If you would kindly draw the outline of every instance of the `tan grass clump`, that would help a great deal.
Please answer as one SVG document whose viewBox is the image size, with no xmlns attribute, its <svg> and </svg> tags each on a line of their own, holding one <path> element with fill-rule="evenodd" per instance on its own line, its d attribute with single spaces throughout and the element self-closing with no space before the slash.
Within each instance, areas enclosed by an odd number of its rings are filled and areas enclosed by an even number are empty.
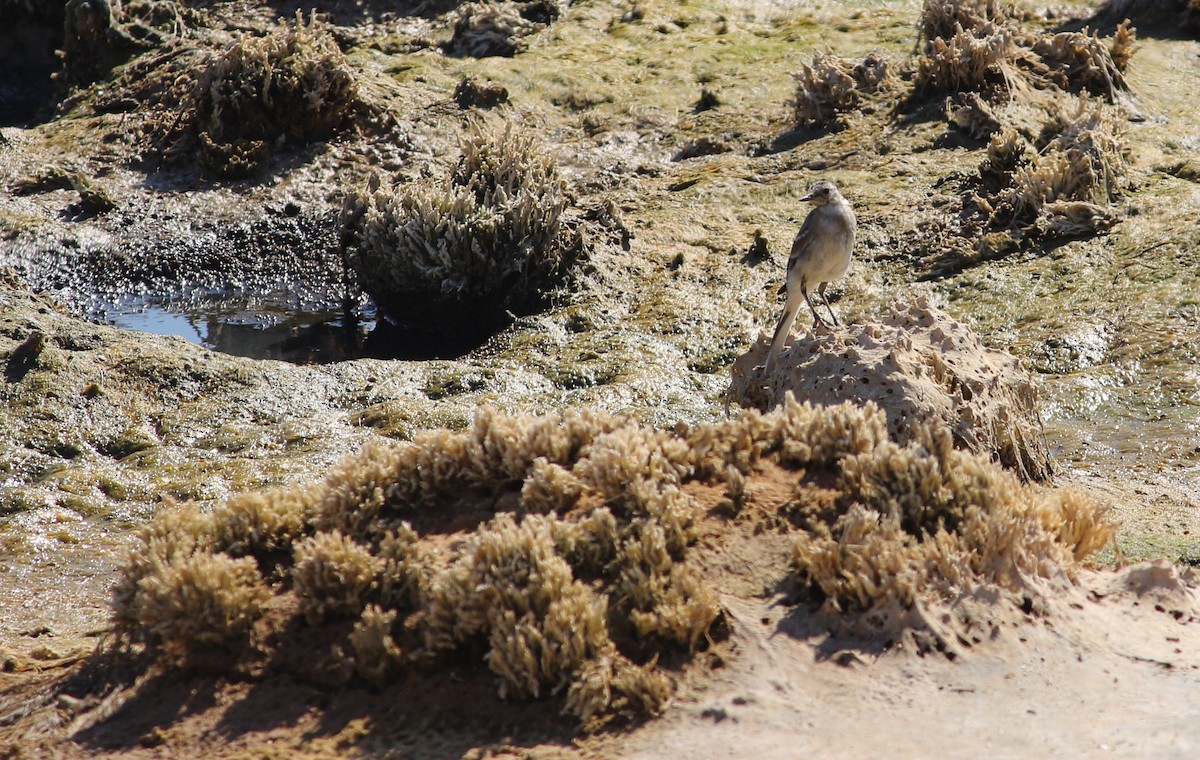
<svg viewBox="0 0 1200 760">
<path fill-rule="evenodd" d="M 222 554 L 196 553 L 192 554 L 180 553 L 168 560 L 158 559 L 138 581 L 130 594 L 122 600 L 119 619 L 126 631 L 136 631 L 137 638 L 160 648 L 170 656 L 180 656 L 197 649 L 218 646 L 235 646 L 245 638 L 270 595 L 252 558 L 234 559 Z"/>
<path fill-rule="evenodd" d="M 600 728 L 613 713 L 626 711 L 652 716 L 661 714 L 671 696 L 674 688 L 668 676 L 652 664 L 641 667 L 614 650 L 610 649 L 585 663 L 576 675 L 567 694 L 564 712 L 576 715 L 586 727 L 593 729 Z"/>
<path fill-rule="evenodd" d="M 1011 16 L 998 0 L 925 0 L 920 21 L 920 36 L 927 44 L 937 38 L 947 39 L 955 35 L 958 29 L 972 30 L 990 24 L 1004 25 Z"/>
<path fill-rule="evenodd" d="M 295 561 L 291 576 L 301 603 L 301 610 L 310 624 L 315 625 L 331 615 L 351 616 L 360 613 L 366 604 L 368 593 L 375 589 L 380 570 L 378 561 L 367 549 L 335 530 L 327 533 L 319 533 L 296 544 L 294 551 Z"/>
<path fill-rule="evenodd" d="M 362 535 L 377 526 L 383 513 L 396 498 L 404 499 L 408 493 L 398 495 L 398 481 L 403 480 L 406 472 L 412 477 L 420 466 L 411 455 L 417 446 L 398 448 L 369 443 L 360 456 L 347 458 L 326 477 L 318 497 L 314 497 L 315 505 L 311 519 L 319 531 L 340 531 L 347 535 Z"/>
<path fill-rule="evenodd" d="M 559 521 L 552 524 L 554 542 L 560 555 L 564 557 L 576 572 L 592 575 L 603 574 L 616 555 L 622 532 L 616 518 L 606 506 L 591 510 L 586 516 L 571 522 Z"/>
<path fill-rule="evenodd" d="M 430 580 L 423 600 L 428 612 L 424 634 L 429 650 L 450 648 L 482 634 L 490 642 L 486 663 L 501 679 L 501 694 L 531 697 L 558 691 L 569 683 L 571 676 L 586 659 L 608 646 L 607 599 L 574 579 L 570 566 L 556 551 L 551 525 L 553 518 L 527 518 L 518 525 L 509 515 L 501 514 L 483 530 L 476 533 L 458 561 Z"/>
<path fill-rule="evenodd" d="M 446 430 L 424 431 L 400 447 L 369 444 L 362 454 L 347 459 L 326 478 L 312 518 L 318 530 L 340 530 L 350 536 L 388 530 L 397 512 L 418 503 L 435 501 L 466 486 L 502 487 L 520 485 L 532 511 L 552 511 L 556 503 L 566 509 L 578 497 L 579 481 L 569 472 L 591 441 L 627 422 L 596 411 L 572 409 L 539 417 L 502 415 L 485 406 L 476 412 L 471 428 L 462 434 Z"/>
<path fill-rule="evenodd" d="M 755 478 L 791 473 L 794 494 L 821 492 L 816 502 L 803 504 L 806 528 L 795 539 L 796 578 L 839 610 L 895 611 L 901 626 L 939 628 L 936 618 L 914 614 L 970 589 L 1018 589 L 1031 578 L 1070 577 L 1072 565 L 1103 545 L 1111 531 L 1090 502 L 1073 495 L 1040 496 L 986 461 L 951 448 L 949 433 L 929 428 L 905 448 L 889 439 L 886 413 L 874 406 L 814 407 L 788 399 L 781 409 L 665 432 L 612 416 L 569 410 L 539 417 L 508 416 L 482 409 L 466 432 L 428 432 L 401 446 L 371 446 L 310 487 L 235 498 L 208 516 L 186 508 L 165 510 L 145 529 L 114 594 L 114 622 L 127 641 L 144 641 L 176 656 L 219 644 L 231 649 L 254 628 L 257 657 L 267 662 L 315 663 L 312 678 L 355 679 L 384 690 L 418 666 L 433 674 L 448 666 L 494 678 L 502 698 L 554 699 L 593 729 L 620 715 L 655 715 L 668 703 L 679 664 L 721 638 L 721 589 L 708 543 L 721 540 L 714 490 L 742 488 L 747 514 L 786 529 L 789 524 L 754 500 Z"/>
<path fill-rule="evenodd" d="M 455 22 L 451 39 L 445 44 L 445 50 L 448 55 L 479 57 L 495 56 L 512 57 L 524 48 L 525 38 L 547 27 L 558 14 L 557 6 L 552 3 L 526 3 L 497 2 L 493 3 L 466 3 L 460 9 L 458 18 Z"/>
<path fill-rule="evenodd" d="M 565 512 L 575 505 L 584 490 L 584 484 L 565 468 L 542 457 L 535 459 L 529 471 L 529 476 L 523 484 L 520 496 L 521 506 L 528 511 L 536 513 Z"/>
<path fill-rule="evenodd" d="M 368 682 L 378 687 L 386 684 L 400 669 L 404 662 L 404 654 L 392 636 L 392 632 L 398 612 L 393 609 L 384 609 L 377 605 L 368 605 L 351 632 L 349 638 L 356 672 Z"/>
<path fill-rule="evenodd" d="M 589 444 L 586 456 L 577 463 L 573 471 L 575 475 L 595 489 L 605 498 L 620 504 L 628 504 L 637 510 L 647 495 L 637 492 L 643 483 L 651 483 L 660 488 L 679 484 L 690 470 L 692 460 L 686 443 L 667 432 L 649 429 L 629 419 L 625 424 L 598 437 Z"/>
<path fill-rule="evenodd" d="M 1044 129 L 1044 149 L 1012 164 L 1006 185 L 979 205 L 989 216 L 987 225 L 993 228 L 1008 226 L 1035 230 L 1040 237 L 1061 237 L 1096 233 L 1111 228 L 1121 217 L 1110 205 L 1120 196 L 1127 179 L 1125 151 L 1120 127 L 1099 105 L 1089 106 L 1084 102 L 1073 117 L 1060 116 Z M 989 157 L 981 172 L 998 176 L 1011 161 L 994 160 L 989 148 Z"/>
<path fill-rule="evenodd" d="M 978 140 L 987 138 L 1000 130 L 1003 124 L 994 110 L 977 92 L 967 92 L 953 95 L 947 99 L 946 108 L 947 119 L 954 127 Z"/>
<path fill-rule="evenodd" d="M 1023 81 L 1021 73 L 1016 67 L 1017 50 L 1012 29 L 990 22 L 964 29 L 960 24 L 949 37 L 933 37 L 928 44 L 928 50 L 918 58 L 914 84 L 918 92 L 953 93 L 968 91 L 979 92 L 989 99 L 1014 93 Z"/>
<path fill-rule="evenodd" d="M 968 508 L 974 506 L 991 512 L 1002 491 L 996 484 L 1009 475 L 999 475 L 990 469 L 983 471 L 977 466 L 978 458 L 954 448 L 953 437 L 948 428 L 935 424 L 917 426 L 912 443 L 902 448 L 890 442 L 867 453 L 845 457 L 840 461 L 842 498 L 848 503 L 861 504 L 894 521 L 905 531 L 915 536 L 934 533 L 943 528 L 953 530 L 961 523 Z"/>
<path fill-rule="evenodd" d="M 277 490 L 263 494 L 251 493 L 237 495 L 230 499 L 214 524 L 215 531 L 214 542 L 232 556 L 260 556 L 280 551 L 289 551 L 293 543 L 301 539 L 309 531 L 309 521 L 315 507 L 310 492 Z"/>
<path fill-rule="evenodd" d="M 544 304 L 552 293 L 563 287 L 569 270 L 579 252 L 578 241 L 571 240 L 561 220 L 567 205 L 566 189 L 553 156 L 537 144 L 532 134 L 508 124 L 501 129 L 490 129 L 474 121 L 462 143 L 462 156 L 448 183 L 412 183 L 399 178 L 390 186 L 374 175 L 367 187 L 346 196 L 341 219 L 342 238 L 349 262 L 357 270 L 364 288 L 387 316 L 430 334 L 458 334 L 501 323 L 507 312 L 529 313 Z"/>
<path fill-rule="evenodd" d="M 119 631 L 133 631 L 141 627 L 137 610 L 141 580 L 160 572 L 165 566 L 201 553 L 210 553 L 216 545 L 217 526 L 213 517 L 186 506 L 181 507 L 168 501 L 147 525 L 140 529 L 137 539 L 137 548 L 131 552 L 122 575 L 113 588 L 114 623 Z"/>
<path fill-rule="evenodd" d="M 715 591 L 694 574 L 680 566 L 676 566 L 666 573 L 646 577 L 651 591 L 637 590 L 634 596 L 650 596 L 646 609 L 632 609 L 630 619 L 640 637 L 654 636 L 682 645 L 690 651 L 695 651 L 720 614 L 719 598 Z"/>
<path fill-rule="evenodd" d="M 1026 139 L 1013 129 L 1006 128 L 993 135 L 989 141 L 986 156 L 979 169 L 981 176 L 994 182 L 1005 182 L 1025 160 L 1031 147 Z"/>
<path fill-rule="evenodd" d="M 407 522 L 402 522 L 396 529 L 387 531 L 380 542 L 376 555 L 381 564 L 379 575 L 379 597 L 386 607 L 396 609 L 408 609 L 417 606 L 421 599 L 421 591 L 430 573 L 430 559 L 421 549 L 419 537 Z"/>
<path fill-rule="evenodd" d="M 1093 94 L 1105 97 L 1109 103 L 1115 102 L 1119 91 L 1128 89 L 1122 73 L 1132 54 L 1133 29 L 1126 22 L 1119 27 L 1113 38 L 1111 49 L 1095 34 L 1086 29 L 1080 32 L 1063 32 L 1050 36 L 1040 37 L 1033 42 L 1032 48 L 1042 59 L 1046 67 L 1045 76 L 1063 90 L 1077 92 L 1085 90 Z"/>
<path fill-rule="evenodd" d="M 941 245 L 927 258 L 932 276 L 942 276 L 1029 246 L 1104 233 L 1123 219 L 1116 205 L 1128 184 L 1127 151 L 1124 141 L 1124 126 L 1114 111 L 1100 103 L 1080 100 L 1074 113 L 1060 109 L 1045 123 L 1035 145 L 1010 126 L 993 134 L 985 159 L 980 164 L 977 183 L 967 183 L 960 220 L 962 239 L 949 245 Z"/>
<path fill-rule="evenodd" d="M 863 620 L 924 627 L 933 634 L 937 647 L 955 649 L 952 616 L 932 614 L 934 608 L 951 608 L 961 598 L 991 587 L 1014 600 L 1042 596 L 1048 583 L 1071 579 L 1076 563 L 1113 540 L 1114 527 L 1091 501 L 1071 492 L 1046 497 L 978 456 L 951 451 L 945 431 L 931 430 L 903 449 L 888 445 L 872 456 L 843 459 L 844 509 L 829 528 L 801 534 L 795 543 L 793 560 L 801 583 L 819 592 L 830 610 L 867 612 Z"/>
<path fill-rule="evenodd" d="M 859 108 L 863 96 L 876 93 L 885 88 L 890 78 L 889 64 L 880 54 L 872 53 L 858 63 L 826 52 L 818 52 L 813 55 L 812 64 L 805 64 L 794 76 L 797 83 L 794 109 L 796 122 L 803 127 L 836 127 L 842 114 Z"/>
<path fill-rule="evenodd" d="M 977 139 L 984 139 L 1006 127 L 1019 126 L 1027 121 L 1030 108 L 1041 110 L 1052 98 L 1045 91 L 1055 89 L 1073 93 L 1088 92 L 1135 110 L 1125 94 L 1128 90 L 1123 74 L 1133 54 L 1134 30 L 1128 23 L 1121 24 L 1107 41 L 1088 31 L 1051 34 L 1023 28 L 1016 8 L 990 0 L 926 0 L 921 25 L 922 37 L 910 105 L 918 105 L 926 95 L 948 95 L 945 110 L 949 123 Z"/>
<path fill-rule="evenodd" d="M 692 650 L 704 647 L 720 609 L 716 595 L 684 562 L 697 512 L 683 486 L 695 471 L 686 439 L 602 414 L 576 409 L 540 417 L 506 416 L 483 408 L 467 432 L 433 431 L 400 446 L 369 446 L 362 455 L 346 460 L 315 487 L 235 497 L 210 516 L 186 509 L 166 511 L 144 531 L 142 550 L 134 554 L 114 599 L 114 619 L 132 638 L 179 640 L 181 635 L 146 614 L 146 586 L 189 585 L 191 576 L 176 573 L 163 580 L 162 568 L 194 565 L 254 569 L 256 559 L 277 583 L 273 593 L 295 597 L 284 609 L 294 609 L 313 627 L 359 617 L 336 650 L 344 653 L 343 671 L 380 687 L 415 662 L 435 664 L 457 651 L 481 647 L 505 697 L 539 698 L 574 690 L 567 707 L 589 721 L 603 721 L 616 712 L 659 711 L 669 696 L 671 680 L 650 664 L 636 664 L 628 658 L 645 647 Z M 504 492 L 520 498 L 507 502 L 542 514 L 499 513 L 447 547 L 412 526 L 452 515 L 462 500 L 493 499 Z M 613 638 L 609 621 L 620 621 L 619 641 Z"/>
<path fill-rule="evenodd" d="M 265 164 L 274 148 L 286 140 L 301 144 L 330 136 L 348 115 L 356 98 L 356 86 L 352 72 L 328 30 L 314 17 L 307 21 L 299 12 L 295 21 L 262 38 L 243 37 L 213 59 L 200 78 L 196 104 L 196 125 L 202 162 L 221 178 L 250 176 Z"/>
<path fill-rule="evenodd" d="M 1122 73 L 1126 70 L 1134 52 L 1134 44 L 1136 40 L 1136 29 L 1127 21 L 1118 25 L 1114 32 L 1109 50 L 1112 59 L 1118 71 Z"/>
<path fill-rule="evenodd" d="M 597 438 L 616 429 L 626 422 L 603 413 L 584 409 L 567 409 L 558 414 L 538 416 L 518 415 L 503 415 L 490 407 L 477 411 L 472 424 L 471 433 L 479 449 L 479 460 L 486 479 L 518 483 L 525 480 L 538 460 L 564 467 L 572 466 L 580 458 L 581 452 Z"/>
</svg>

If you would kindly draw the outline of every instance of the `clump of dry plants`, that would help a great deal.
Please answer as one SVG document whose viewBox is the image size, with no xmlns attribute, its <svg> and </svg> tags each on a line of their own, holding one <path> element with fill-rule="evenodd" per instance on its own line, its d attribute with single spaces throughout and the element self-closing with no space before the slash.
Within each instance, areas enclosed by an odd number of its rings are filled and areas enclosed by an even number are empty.
<svg viewBox="0 0 1200 760">
<path fill-rule="evenodd" d="M 844 114 L 860 108 L 865 98 L 877 94 L 889 86 L 891 79 L 890 67 L 886 59 L 878 53 L 872 53 L 859 62 L 818 51 L 813 56 L 812 64 L 804 64 L 799 72 L 794 75 L 797 84 L 794 109 L 796 122 L 801 126 L 827 128 L 836 127 Z"/>
<path fill-rule="evenodd" d="M 510 312 L 529 313 L 546 303 L 551 294 L 563 286 L 580 250 L 580 241 L 572 237 L 562 218 L 569 202 L 556 160 L 528 132 L 509 124 L 495 129 L 473 120 L 462 143 L 462 155 L 448 182 L 413 184 L 399 178 L 391 185 L 375 174 L 368 186 L 346 196 L 341 219 L 341 234 L 348 261 L 358 273 L 365 289 L 388 316 L 425 334 L 453 334 L 496 325 Z"/>
<path fill-rule="evenodd" d="M 464 432 L 432 431 L 402 445 L 369 447 L 313 486 L 236 498 L 209 515 L 184 506 L 163 510 L 144 531 L 114 592 L 114 625 L 122 638 L 175 658 L 217 647 L 236 652 L 248 638 L 265 658 L 299 646 L 299 662 L 321 660 L 323 684 L 357 678 L 382 689 L 411 669 L 483 660 L 504 699 L 555 699 L 587 727 L 602 727 L 615 716 L 657 715 L 668 704 L 680 666 L 724 636 L 721 599 L 703 548 L 723 535 L 702 494 L 738 488 L 747 509 L 764 466 L 791 472 L 799 487 L 818 476 L 841 494 L 809 504 L 807 527 L 797 529 L 793 559 L 799 580 L 839 609 L 872 609 L 891 602 L 909 610 L 988 583 L 1012 588 L 1028 575 L 1067 574 L 1112 532 L 1093 505 L 1078 496 L 1038 494 L 983 459 L 951 449 L 946 431 L 931 429 L 905 448 L 889 441 L 885 417 L 875 406 L 814 407 L 791 400 L 767 415 L 753 410 L 727 422 L 655 430 L 628 419 L 577 409 L 536 417 L 503 415 L 485 408 Z"/>
<path fill-rule="evenodd" d="M 194 101 L 195 131 L 199 141 L 201 161 L 220 177 L 250 176 L 265 164 L 274 149 L 285 140 L 300 144 L 330 136 L 349 114 L 357 98 L 355 77 L 328 30 L 314 18 L 306 21 L 299 13 L 294 21 L 263 37 L 244 36 L 213 58 L 199 78 Z"/>
</svg>

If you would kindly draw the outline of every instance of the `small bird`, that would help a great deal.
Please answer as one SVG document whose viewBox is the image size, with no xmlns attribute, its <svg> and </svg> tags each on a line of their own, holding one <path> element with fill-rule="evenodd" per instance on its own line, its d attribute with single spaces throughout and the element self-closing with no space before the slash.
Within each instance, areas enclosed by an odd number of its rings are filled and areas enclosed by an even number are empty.
<svg viewBox="0 0 1200 760">
<path fill-rule="evenodd" d="M 815 206 L 808 214 L 794 239 L 788 263 L 785 283 L 780 292 L 787 292 L 785 308 L 776 329 L 766 363 L 769 373 L 789 333 L 800 306 L 801 295 L 812 311 L 815 324 L 828 324 L 816 309 L 809 295 L 809 289 L 815 285 L 835 324 L 839 324 L 825 295 L 825 290 L 829 282 L 843 276 L 849 268 L 856 230 L 856 220 L 853 208 L 832 182 L 820 179 L 812 184 L 802 201 L 811 201 Z"/>
</svg>

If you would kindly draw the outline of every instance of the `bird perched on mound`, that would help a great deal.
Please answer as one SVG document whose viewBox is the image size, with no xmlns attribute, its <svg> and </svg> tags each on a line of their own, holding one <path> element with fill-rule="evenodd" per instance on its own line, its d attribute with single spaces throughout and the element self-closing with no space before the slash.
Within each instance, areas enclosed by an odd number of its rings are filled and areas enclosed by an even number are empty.
<svg viewBox="0 0 1200 760">
<path fill-rule="evenodd" d="M 794 240 L 787 266 L 786 280 L 781 292 L 787 292 L 785 308 L 776 329 L 766 363 L 769 372 L 788 335 L 801 303 L 801 298 L 809 305 L 814 317 L 814 324 L 828 324 L 816 309 L 809 295 L 809 290 L 815 285 L 835 324 L 839 324 L 825 295 L 825 290 L 829 282 L 843 276 L 849 268 L 856 229 L 856 219 L 852 208 L 833 183 L 824 179 L 811 184 L 808 193 L 800 200 L 812 202 L 815 206 L 808 214 Z"/>
</svg>

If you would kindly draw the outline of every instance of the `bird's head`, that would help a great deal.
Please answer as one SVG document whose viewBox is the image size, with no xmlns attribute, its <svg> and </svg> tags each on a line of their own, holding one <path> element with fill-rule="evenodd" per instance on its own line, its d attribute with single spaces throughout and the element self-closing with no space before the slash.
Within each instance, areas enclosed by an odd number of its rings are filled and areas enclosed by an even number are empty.
<svg viewBox="0 0 1200 760">
<path fill-rule="evenodd" d="M 839 192 L 834 184 L 827 180 L 819 180 L 812 183 L 809 188 L 808 193 L 799 200 L 804 201 L 810 201 L 815 205 L 824 205 L 832 201 L 839 196 Z"/>
</svg>

